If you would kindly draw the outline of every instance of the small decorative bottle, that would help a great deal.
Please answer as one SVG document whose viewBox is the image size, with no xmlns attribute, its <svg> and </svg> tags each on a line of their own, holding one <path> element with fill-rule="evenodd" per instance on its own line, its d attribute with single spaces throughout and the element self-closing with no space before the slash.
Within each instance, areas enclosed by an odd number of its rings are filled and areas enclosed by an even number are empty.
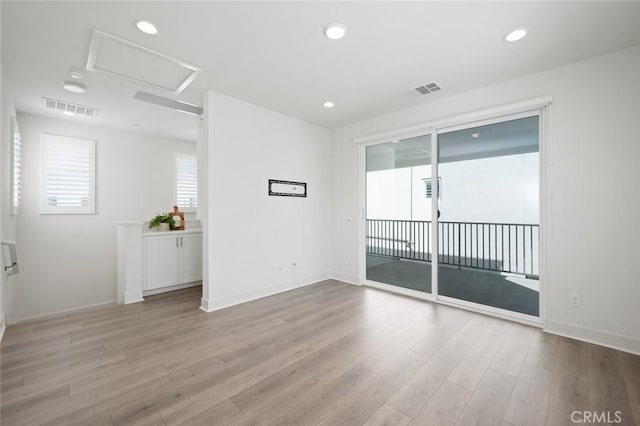
<svg viewBox="0 0 640 426">
<path fill-rule="evenodd" d="M 180 212 L 178 209 L 178 206 L 173 206 L 173 218 L 175 222 L 175 226 L 171 229 L 178 230 L 185 230 L 184 212 Z"/>
</svg>

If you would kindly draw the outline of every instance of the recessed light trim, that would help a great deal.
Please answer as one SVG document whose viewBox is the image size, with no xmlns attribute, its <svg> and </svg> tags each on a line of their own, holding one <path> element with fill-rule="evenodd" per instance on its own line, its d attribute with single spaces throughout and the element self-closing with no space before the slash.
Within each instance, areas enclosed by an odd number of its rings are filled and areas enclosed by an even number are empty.
<svg viewBox="0 0 640 426">
<path fill-rule="evenodd" d="M 328 25 L 324 28 L 324 32 L 326 36 L 330 39 L 335 40 L 341 39 L 346 33 L 346 28 L 343 24 L 337 23 L 332 24 Z"/>
<path fill-rule="evenodd" d="M 471 136 L 473 138 L 477 138 L 481 135 L 478 133 L 472 133 Z"/>
<path fill-rule="evenodd" d="M 504 41 L 509 42 L 514 42 L 518 41 L 522 39 L 526 36 L 528 32 L 528 28 L 519 28 L 510 32 L 506 35 L 504 37 Z"/>
<path fill-rule="evenodd" d="M 68 91 L 75 93 L 85 93 L 85 89 L 84 86 L 78 83 L 72 82 L 64 82 L 63 84 L 63 88 Z"/>
<path fill-rule="evenodd" d="M 141 20 L 141 21 L 136 22 L 136 27 L 142 32 L 149 35 L 157 35 L 158 33 L 157 27 L 152 23 L 148 21 Z"/>
<path fill-rule="evenodd" d="M 335 106 L 334 102 L 328 101 L 327 101 L 323 103 L 323 106 L 326 108 L 333 108 Z"/>
<path fill-rule="evenodd" d="M 397 140 L 394 140 L 390 142 L 393 144 L 397 144 L 401 141 Z"/>
</svg>

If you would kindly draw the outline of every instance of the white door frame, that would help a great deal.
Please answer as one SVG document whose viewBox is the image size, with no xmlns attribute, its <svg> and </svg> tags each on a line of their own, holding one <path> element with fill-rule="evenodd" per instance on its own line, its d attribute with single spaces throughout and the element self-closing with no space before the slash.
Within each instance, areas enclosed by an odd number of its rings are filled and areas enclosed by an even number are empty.
<svg viewBox="0 0 640 426">
<path fill-rule="evenodd" d="M 546 193 L 548 161 L 549 114 L 552 98 L 547 96 L 459 115 L 354 139 L 354 143 L 358 145 L 358 173 L 359 207 L 358 236 L 359 284 L 465 309 L 540 327 L 544 326 L 545 310 L 545 295 L 547 252 L 547 210 Z M 539 199 L 540 221 L 540 270 L 539 281 L 540 285 L 539 300 L 540 314 L 539 318 L 474 303 L 438 296 L 437 290 L 438 276 L 438 220 L 437 215 L 438 203 L 432 203 L 432 223 L 431 242 L 432 264 L 431 272 L 432 290 L 430 294 L 367 280 L 366 271 L 366 147 L 417 136 L 431 135 L 432 153 L 432 176 L 438 176 L 438 152 L 437 135 L 441 133 L 537 115 L 539 118 L 539 130 L 540 184 Z M 434 193 L 438 194 L 438 179 L 432 179 Z"/>
</svg>

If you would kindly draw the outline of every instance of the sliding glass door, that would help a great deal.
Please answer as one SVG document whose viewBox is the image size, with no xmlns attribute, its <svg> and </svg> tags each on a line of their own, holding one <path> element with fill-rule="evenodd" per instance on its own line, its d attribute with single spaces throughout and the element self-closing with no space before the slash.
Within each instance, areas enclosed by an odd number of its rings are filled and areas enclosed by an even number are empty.
<svg viewBox="0 0 640 426">
<path fill-rule="evenodd" d="M 431 293 L 431 153 L 431 137 L 427 135 L 374 145 L 366 147 L 366 215 L 365 226 L 366 280 L 395 287 L 408 292 Z"/>
<path fill-rule="evenodd" d="M 438 226 L 438 296 L 537 317 L 539 311 L 539 116 L 527 117 L 438 133 L 438 171 L 440 187 L 438 201 L 440 216 Z"/>
<path fill-rule="evenodd" d="M 412 295 L 433 297 L 446 302 L 532 320 L 540 316 L 540 223 L 539 219 L 540 157 L 540 118 L 537 111 L 494 120 L 448 128 L 433 128 L 425 135 L 364 146 L 365 168 L 364 279 L 367 284 Z"/>
</svg>

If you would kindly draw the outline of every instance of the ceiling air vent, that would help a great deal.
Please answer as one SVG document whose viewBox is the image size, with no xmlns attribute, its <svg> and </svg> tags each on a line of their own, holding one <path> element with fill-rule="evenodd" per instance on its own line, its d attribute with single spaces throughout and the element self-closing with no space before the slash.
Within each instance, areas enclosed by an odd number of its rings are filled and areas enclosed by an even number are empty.
<svg viewBox="0 0 640 426">
<path fill-rule="evenodd" d="M 433 82 L 417 87 L 404 93 L 410 98 L 415 99 L 428 94 L 436 92 L 442 90 L 440 86 L 434 82 Z"/>
<path fill-rule="evenodd" d="M 99 110 L 96 108 L 85 106 L 80 105 L 58 100 L 47 98 L 43 98 L 45 107 L 65 113 L 65 112 L 72 115 L 81 115 L 90 117 L 94 117 L 98 114 Z"/>
</svg>

